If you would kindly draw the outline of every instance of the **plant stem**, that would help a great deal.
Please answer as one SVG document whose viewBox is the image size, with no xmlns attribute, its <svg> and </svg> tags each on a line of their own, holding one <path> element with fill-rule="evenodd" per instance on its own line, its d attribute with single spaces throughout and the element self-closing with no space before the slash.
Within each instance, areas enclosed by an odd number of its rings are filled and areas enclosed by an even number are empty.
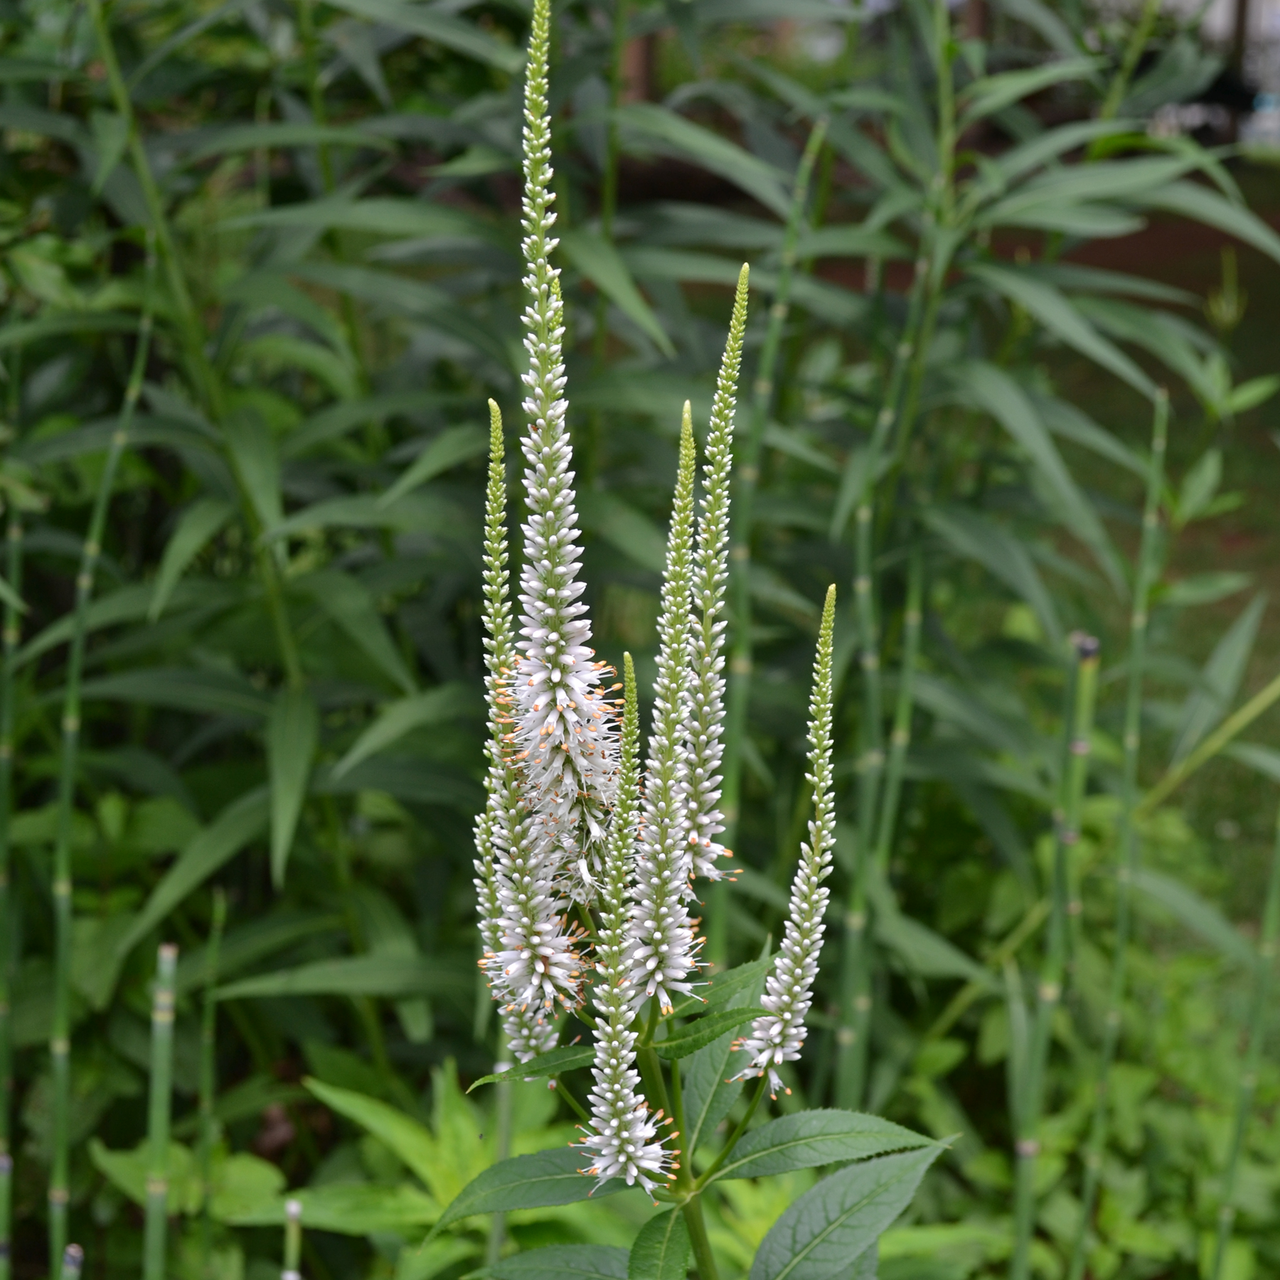
<svg viewBox="0 0 1280 1280">
<path fill-rule="evenodd" d="M 155 252 L 150 234 L 148 238 L 146 300 L 140 321 L 133 364 L 116 430 L 113 434 L 93 506 L 76 581 L 73 630 L 70 644 L 63 706 L 61 755 L 58 785 L 52 886 L 55 929 L 55 984 L 50 1048 L 53 1082 L 52 1127 L 53 1159 L 49 1187 L 49 1226 L 50 1272 L 58 1269 L 67 1240 L 70 1084 L 70 980 L 72 912 L 72 823 L 80 728 L 80 691 L 89 607 L 116 470 L 128 439 L 144 375 L 151 337 Z"/>
<path fill-rule="evenodd" d="M 1116 71 L 1099 112 L 1099 118 L 1105 120 L 1115 119 L 1118 113 L 1140 58 L 1150 38 L 1161 7 L 1160 0 L 1145 0 L 1137 23 L 1131 32 L 1120 64 Z M 1092 159 L 1096 154 L 1096 141 L 1090 149 Z"/>
<path fill-rule="evenodd" d="M 300 1280 L 300 1259 L 302 1236 L 301 1228 L 302 1204 L 296 1199 L 291 1198 L 286 1201 L 285 1214 L 284 1259 L 281 1280 Z"/>
<path fill-rule="evenodd" d="M 173 1056 L 174 992 L 177 948 L 169 943 L 159 946 L 152 1012 L 149 1108 L 148 1113 L 148 1169 L 146 1194 L 143 1280 L 165 1280 L 166 1261 L 168 1166 Z"/>
<path fill-rule="evenodd" d="M 1098 643 L 1089 636 L 1073 637 L 1074 674 L 1071 711 L 1065 727 L 1067 748 L 1061 787 L 1062 805 L 1054 843 L 1051 902 L 1048 934 L 1037 994 L 1037 1006 L 1026 1071 L 1014 1094 L 1017 1170 L 1015 1201 L 1015 1240 L 1010 1272 L 1011 1280 L 1028 1280 L 1031 1241 L 1036 1209 L 1035 1176 L 1040 1145 L 1039 1130 L 1044 1103 L 1045 1079 L 1054 1017 L 1061 1001 L 1068 957 L 1068 898 L 1069 858 L 1079 838 L 1080 812 L 1085 788 L 1098 665 Z"/>
<path fill-rule="evenodd" d="M 697 1273 L 700 1280 L 718 1280 L 718 1270 L 707 1233 L 700 1195 L 694 1194 L 681 1208 L 689 1234 Z"/>
<path fill-rule="evenodd" d="M 204 1001 L 202 1011 L 200 1072 L 199 1079 L 199 1142 L 198 1163 L 201 1185 L 200 1260 L 203 1280 L 209 1280 L 212 1248 L 212 1222 L 210 1211 L 212 1157 L 216 1131 L 214 1108 L 217 1084 L 216 1039 L 216 1018 L 217 1006 L 214 995 L 217 986 L 220 944 L 225 925 L 227 905 L 225 892 L 218 887 L 214 892 L 211 926 L 206 952 Z"/>
<path fill-rule="evenodd" d="M 730 593 L 734 640 L 730 655 L 724 741 L 722 799 L 725 827 L 722 842 L 731 849 L 735 844 L 741 803 L 742 744 L 746 729 L 752 670 L 750 565 L 755 492 L 758 487 L 763 440 L 774 401 L 775 378 L 797 260 L 797 249 L 814 168 L 826 135 L 827 121 L 823 117 L 814 124 L 796 172 L 783 243 L 776 286 L 754 384 L 750 422 L 736 470 Z M 713 966 L 722 967 L 727 961 L 728 881 L 713 883 L 708 894 L 707 952 Z"/>
<path fill-rule="evenodd" d="M 11 1272 L 12 1160 L 10 1133 L 13 1086 L 12 1069 L 11 979 L 14 962 L 13 904 L 10 892 L 11 860 L 10 826 L 13 807 L 13 759 L 15 708 L 14 661 L 21 635 L 19 610 L 6 603 L 3 624 L 3 664 L 0 668 L 0 1280 L 9 1280 Z M 6 552 L 6 578 L 14 593 L 21 596 L 23 569 L 23 529 L 21 512 L 11 497 L 7 521 Z"/>
<path fill-rule="evenodd" d="M 1221 1280 L 1236 1213 L 1234 1198 L 1246 1132 L 1255 1095 L 1270 1010 L 1270 991 L 1280 937 L 1280 814 L 1278 814 L 1249 1013 L 1248 1040 L 1238 1086 L 1231 1144 L 1224 1176 L 1213 1264 L 1209 1280 Z"/>
<path fill-rule="evenodd" d="M 1121 812 L 1117 836 L 1118 856 L 1115 938 L 1103 1043 L 1091 1129 L 1085 1157 L 1085 1179 L 1081 1199 L 1081 1215 L 1069 1268 L 1069 1280 L 1081 1280 L 1084 1271 L 1088 1233 L 1094 1210 L 1108 1126 L 1109 1104 L 1109 1076 L 1119 1043 L 1127 978 L 1127 956 L 1132 924 L 1132 887 L 1141 851 L 1133 819 L 1137 796 L 1142 702 L 1150 592 L 1159 575 L 1159 512 L 1167 439 L 1168 397 L 1161 393 L 1155 404 L 1151 460 L 1148 474 L 1140 545 L 1135 575 L 1128 658 L 1128 678 L 1123 741 L 1124 759 Z"/>
<path fill-rule="evenodd" d="M 499 1081 L 495 1087 L 496 1152 L 494 1161 L 501 1162 L 509 1157 L 511 1145 L 513 1110 L 513 1087 L 511 1081 Z M 485 1265 L 491 1269 L 498 1263 L 505 1237 L 505 1212 L 499 1211 L 493 1214 L 486 1249 Z M 501 1060 L 495 1063 L 494 1070 L 497 1074 L 509 1070 L 512 1065 L 503 1034 L 499 1030 Z"/>
<path fill-rule="evenodd" d="M 768 1075 L 761 1075 L 751 1100 L 743 1116 L 732 1132 L 721 1150 L 697 1181 L 697 1190 L 701 1191 L 710 1182 L 731 1153 L 749 1124 L 765 1095 L 768 1084 Z"/>
</svg>

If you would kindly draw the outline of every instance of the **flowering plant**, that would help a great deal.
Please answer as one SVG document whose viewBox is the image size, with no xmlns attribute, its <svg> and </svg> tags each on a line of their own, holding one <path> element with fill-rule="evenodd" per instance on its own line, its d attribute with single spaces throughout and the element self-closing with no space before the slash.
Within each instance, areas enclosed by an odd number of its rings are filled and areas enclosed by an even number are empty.
<svg viewBox="0 0 1280 1280">
<path fill-rule="evenodd" d="M 476 1179 L 447 1210 L 436 1230 L 469 1214 L 557 1204 L 636 1186 L 672 1207 L 641 1230 L 631 1269 L 682 1275 L 692 1252 L 701 1280 L 717 1275 L 700 1200 L 714 1182 L 822 1166 L 846 1165 L 796 1202 L 764 1239 L 751 1273 L 760 1280 L 799 1269 L 807 1278 L 874 1273 L 875 1239 L 907 1204 L 939 1146 L 887 1121 L 843 1111 L 801 1111 L 754 1127 L 764 1096 L 785 1088 L 778 1068 L 800 1056 L 822 943 L 835 820 L 832 789 L 832 665 L 835 588 L 828 590 L 819 633 L 810 706 L 809 757 L 813 810 L 794 879 L 779 953 L 711 978 L 700 967 L 695 908 L 699 884 L 722 878 L 729 851 L 719 844 L 725 612 L 735 394 L 746 326 L 748 269 L 740 274 L 706 439 L 700 502 L 692 415 L 686 401 L 662 589 L 653 719 L 642 766 L 635 670 L 627 654 L 622 683 L 591 649 L 566 411 L 563 306 L 556 267 L 547 75 L 550 0 L 537 0 L 529 49 L 524 125 L 525 390 L 523 557 L 515 617 L 510 596 L 502 419 L 493 401 L 484 558 L 490 741 L 486 807 L 476 823 L 476 881 L 485 970 L 516 1067 L 488 1079 L 548 1077 L 581 1118 L 582 1140 L 567 1150 L 507 1159 Z M 588 1066 L 593 1078 L 586 1106 L 581 1105 L 560 1077 Z M 576 1022 L 592 1029 L 592 1047 L 556 1046 Z"/>
</svg>

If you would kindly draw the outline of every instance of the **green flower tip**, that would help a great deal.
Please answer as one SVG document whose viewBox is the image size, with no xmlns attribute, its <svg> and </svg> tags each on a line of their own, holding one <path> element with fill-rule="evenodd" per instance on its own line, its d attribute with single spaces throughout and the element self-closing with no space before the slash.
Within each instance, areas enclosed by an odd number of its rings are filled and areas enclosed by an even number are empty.
<svg viewBox="0 0 1280 1280">
<path fill-rule="evenodd" d="M 500 408 L 494 399 L 490 398 L 488 402 L 490 417 L 490 445 L 489 454 L 491 463 L 501 463 L 504 458 L 503 422 Z"/>
</svg>

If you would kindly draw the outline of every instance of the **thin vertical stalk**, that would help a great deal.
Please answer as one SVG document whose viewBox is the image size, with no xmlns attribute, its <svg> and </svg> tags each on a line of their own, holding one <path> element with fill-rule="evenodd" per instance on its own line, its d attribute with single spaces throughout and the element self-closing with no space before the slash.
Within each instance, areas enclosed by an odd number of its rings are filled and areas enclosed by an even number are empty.
<svg viewBox="0 0 1280 1280">
<path fill-rule="evenodd" d="M 217 1087 L 216 1028 L 217 1005 L 215 994 L 218 978 L 220 945 L 226 921 L 227 905 L 225 892 L 218 887 L 214 892 L 211 926 L 206 952 L 201 1032 L 198 1114 L 199 1120 L 198 1161 L 201 1191 L 200 1259 L 202 1276 L 207 1279 L 210 1274 L 212 1247 L 212 1222 L 210 1211 L 212 1157 L 216 1134 L 214 1107 Z"/>
<path fill-rule="evenodd" d="M 80 1280 L 84 1258 L 83 1249 L 77 1244 L 72 1243 L 66 1246 L 63 1252 L 58 1270 L 60 1280 Z"/>
<path fill-rule="evenodd" d="M 146 301 L 140 321 L 134 359 L 116 431 L 112 435 L 94 503 L 77 576 L 72 637 L 70 642 L 62 716 L 62 738 L 57 800 L 52 887 L 55 933 L 55 983 L 50 1049 L 53 1081 L 52 1132 L 53 1159 L 48 1193 L 50 1272 L 57 1270 L 67 1241 L 70 1083 L 70 989 L 72 902 L 71 837 L 80 730 L 80 690 L 86 638 L 87 618 L 115 475 L 128 440 L 148 358 L 152 328 L 153 283 L 155 259 L 153 238 L 148 234 Z"/>
<path fill-rule="evenodd" d="M 13 807 L 13 757 L 15 710 L 14 661 L 21 635 L 19 610 L 6 602 L 3 623 L 3 661 L 0 667 L 0 1280 L 9 1280 L 11 1269 L 12 1169 L 11 1137 L 12 1061 L 11 980 L 14 961 L 13 906 L 10 893 L 11 853 L 10 827 Z M 11 497 L 8 514 L 6 544 L 6 578 L 15 595 L 21 595 L 23 570 L 23 516 Z"/>
<path fill-rule="evenodd" d="M 148 1169 L 146 1190 L 143 1280 L 164 1280 L 166 1267 L 168 1171 L 171 1106 L 175 985 L 177 946 L 163 943 L 158 949 L 155 987 L 153 992 L 148 1123 Z"/>
<path fill-rule="evenodd" d="M 284 1258 L 281 1280 L 300 1280 L 300 1259 L 302 1236 L 301 1225 L 302 1205 L 299 1200 L 292 1198 L 286 1201 L 285 1212 Z"/>
<path fill-rule="evenodd" d="M 882 790 L 884 766 L 882 678 L 874 574 L 875 515 L 873 497 L 889 435 L 896 432 L 891 477 L 902 467 L 917 409 L 927 353 L 935 327 L 950 250 L 945 230 L 952 216 L 954 158 L 956 141 L 954 88 L 949 49 L 950 18 L 945 3 L 936 3 L 933 58 L 937 77 L 937 149 L 940 162 L 934 189 L 927 193 L 927 209 L 907 318 L 862 466 L 855 504 L 855 601 L 862 686 L 862 705 L 858 719 L 857 777 L 858 781 L 857 847 L 844 918 L 836 1039 L 835 1098 L 840 1107 L 859 1107 L 865 1085 L 871 1005 L 871 958 L 867 879 L 874 842 L 885 823 Z"/>
<path fill-rule="evenodd" d="M 1209 1280 L 1221 1280 L 1236 1215 L 1234 1200 L 1247 1129 L 1253 1105 L 1267 1028 L 1267 1016 L 1270 1011 L 1271 989 L 1280 935 L 1280 813 L 1278 813 L 1275 839 L 1268 882 L 1249 1013 L 1248 1040 L 1238 1084 L 1231 1143 L 1224 1175 L 1213 1262 Z"/>
<path fill-rule="evenodd" d="M 1085 1170 L 1080 1219 L 1069 1268 L 1069 1280 L 1081 1280 L 1084 1271 L 1088 1234 L 1096 1202 L 1102 1159 L 1107 1139 L 1109 1108 L 1109 1078 L 1120 1040 L 1123 1002 L 1127 986 L 1127 956 L 1132 927 L 1132 888 L 1141 852 L 1134 819 L 1141 738 L 1141 719 L 1150 591 L 1158 578 L 1160 537 L 1159 509 L 1167 441 L 1168 397 L 1162 391 L 1155 403 L 1151 458 L 1148 473 L 1140 544 L 1135 572 L 1129 644 L 1127 689 L 1123 739 L 1124 762 L 1120 817 L 1117 836 L 1118 865 L 1114 949 L 1094 1110 L 1084 1162 Z"/>
<path fill-rule="evenodd" d="M 875 846 L 875 861 L 881 876 L 887 875 L 897 819 L 907 752 L 911 741 L 911 725 L 914 702 L 914 676 L 918 660 L 923 617 L 924 568 L 922 548 L 918 540 L 912 548 L 908 572 L 907 597 L 903 620 L 902 657 L 897 696 Z"/>
<path fill-rule="evenodd" d="M 100 0 L 85 0 L 98 41 L 115 111 L 127 121 L 129 139 L 128 151 L 146 206 L 152 235 L 164 268 L 173 312 L 180 334 L 189 377 L 208 418 L 217 423 L 223 418 L 222 387 L 206 353 L 204 324 L 190 293 L 175 246 L 164 203 L 139 132 L 128 88 L 120 68 Z M 284 604 L 279 568 L 271 548 L 259 545 L 255 558 L 285 673 L 291 687 L 301 688 L 305 681 Z M 256 544 L 262 530 L 243 479 L 233 466 L 250 535 Z"/>
<path fill-rule="evenodd" d="M 1062 779 L 1062 808 L 1054 839 L 1050 919 L 1037 994 L 1037 1008 L 1024 1070 L 1014 1102 L 1016 1141 L 1015 1240 L 1010 1272 L 1011 1280 L 1028 1280 L 1031 1242 L 1036 1207 L 1035 1178 L 1040 1145 L 1039 1130 L 1043 1110 L 1048 1057 L 1054 1018 L 1060 1005 L 1068 958 L 1068 863 L 1079 838 L 1080 815 L 1087 776 L 1099 657 L 1099 644 L 1092 636 L 1073 636 L 1074 680 L 1073 706 L 1067 727 L 1067 750 Z"/>
<path fill-rule="evenodd" d="M 1106 120 L 1114 119 L 1118 114 L 1128 88 L 1141 56 L 1151 36 L 1161 8 L 1160 0 L 1145 0 L 1139 18 L 1132 30 L 1119 66 L 1117 68 L 1099 112 L 1099 118 Z M 1096 141 L 1091 151 L 1091 159 L 1096 156 Z"/>
<path fill-rule="evenodd" d="M 826 118 L 816 121 L 797 167 L 784 237 L 776 286 L 754 384 L 750 422 L 736 468 L 734 499 L 734 530 L 730 574 L 730 599 L 735 641 L 730 652 L 724 742 L 722 800 L 725 828 L 722 841 L 728 848 L 734 847 L 740 813 L 742 745 L 746 727 L 752 670 L 750 564 L 755 494 L 759 479 L 764 436 L 774 400 L 775 378 L 797 261 L 797 249 L 814 168 L 826 135 Z M 707 952 L 713 966 L 724 965 L 727 954 L 728 889 L 725 880 L 712 885 L 708 894 Z"/>
<path fill-rule="evenodd" d="M 513 1119 L 513 1083 L 507 1080 L 500 1080 L 495 1087 L 495 1101 L 496 1141 L 495 1162 L 498 1163 L 510 1157 Z M 498 1263 L 505 1240 L 505 1212 L 499 1211 L 493 1214 L 486 1249 L 485 1266 L 492 1269 Z M 494 1074 L 503 1074 L 513 1066 L 505 1035 L 500 1028 L 500 1059 L 495 1063 Z"/>
</svg>

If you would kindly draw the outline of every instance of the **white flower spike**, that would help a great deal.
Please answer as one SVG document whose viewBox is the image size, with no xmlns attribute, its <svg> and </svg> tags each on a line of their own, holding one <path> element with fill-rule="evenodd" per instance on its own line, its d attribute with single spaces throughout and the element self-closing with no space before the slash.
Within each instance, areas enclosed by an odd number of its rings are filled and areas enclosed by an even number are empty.
<svg viewBox="0 0 1280 1280">
<path fill-rule="evenodd" d="M 594 1163 L 582 1171 L 596 1176 L 600 1182 L 618 1176 L 652 1194 L 654 1183 L 672 1178 L 672 1153 L 656 1140 L 661 1116 L 652 1116 L 637 1089 L 640 1077 L 635 1067 L 636 1032 L 631 1028 L 637 1012 L 631 997 L 627 955 L 628 889 L 635 853 L 635 830 L 639 812 L 638 713 L 634 670 L 629 653 L 625 658 L 625 706 L 622 729 L 620 773 L 612 829 L 603 866 L 599 899 L 600 931 L 596 954 L 596 976 L 593 995 L 598 1017 L 595 1033 L 594 1084 L 590 1093 L 591 1127 L 581 1145 L 594 1155 Z"/>
<path fill-rule="evenodd" d="M 513 690 L 516 704 L 515 741 L 522 759 L 537 838 L 555 847 L 562 877 L 583 900 L 590 899 L 595 873 L 592 866 L 602 856 L 617 767 L 617 729 L 613 708 L 600 687 L 608 671 L 595 659 L 579 575 L 581 556 L 573 487 L 572 452 L 566 426 L 565 374 L 562 354 L 563 312 L 558 271 L 549 260 L 557 242 L 550 234 L 554 222 L 547 75 L 550 29 L 549 4 L 534 7 L 525 96 L 523 242 L 529 303 L 524 315 L 529 366 L 524 378 L 529 429 L 523 443 L 528 521 L 523 527 L 525 555 L 521 578 L 521 651 Z"/>
<path fill-rule="evenodd" d="M 694 488 L 696 457 L 689 402 L 685 403 L 681 434 L 679 466 L 668 541 L 658 629 L 659 647 L 653 727 L 650 735 L 640 836 L 632 898 L 629 954 L 633 1001 L 656 998 L 663 1012 L 670 1012 L 674 992 L 691 993 L 688 975 L 697 962 L 693 922 L 686 907 L 693 865 L 688 840 L 686 784 L 685 715 L 689 678 L 690 602 L 693 566 Z"/>
<path fill-rule="evenodd" d="M 704 490 L 699 521 L 693 586 L 690 652 L 691 672 L 686 697 L 687 774 L 684 785 L 688 808 L 687 817 L 694 876 L 716 881 L 726 873 L 720 862 L 731 853 L 714 838 L 725 828 L 724 816 L 719 808 L 722 780 L 724 697 L 724 613 L 728 566 L 730 488 L 735 400 L 746 323 L 749 269 L 745 264 L 740 272 L 729 331 L 712 408 L 703 474 Z"/>
<path fill-rule="evenodd" d="M 774 1097 L 784 1087 L 776 1069 L 782 1062 L 797 1060 L 806 1036 L 805 1017 L 812 1003 L 812 985 L 817 972 L 829 891 L 822 883 L 830 871 L 835 825 L 832 785 L 832 664 L 835 585 L 828 590 L 822 616 L 810 706 L 809 743 L 810 783 L 813 789 L 814 810 L 793 882 L 783 942 L 767 980 L 761 1004 L 768 1012 L 754 1020 L 749 1033 L 737 1045 L 751 1054 L 751 1061 L 736 1078 L 768 1074 L 769 1088 Z"/>
<path fill-rule="evenodd" d="M 485 953 L 481 963 L 504 1006 L 504 1024 L 513 1053 L 523 1062 L 555 1045 L 555 1028 L 547 1013 L 557 1001 L 570 1007 L 578 1002 L 581 963 L 565 921 L 566 904 L 554 888 L 555 864 L 531 830 L 531 820 L 524 811 L 519 775 L 504 751 L 510 720 L 509 686 L 515 658 L 508 592 L 503 433 L 499 408 L 491 401 L 490 459 L 486 503 L 484 562 L 484 612 L 491 761 L 486 776 L 487 804 L 476 825 L 476 883 Z"/>
</svg>

